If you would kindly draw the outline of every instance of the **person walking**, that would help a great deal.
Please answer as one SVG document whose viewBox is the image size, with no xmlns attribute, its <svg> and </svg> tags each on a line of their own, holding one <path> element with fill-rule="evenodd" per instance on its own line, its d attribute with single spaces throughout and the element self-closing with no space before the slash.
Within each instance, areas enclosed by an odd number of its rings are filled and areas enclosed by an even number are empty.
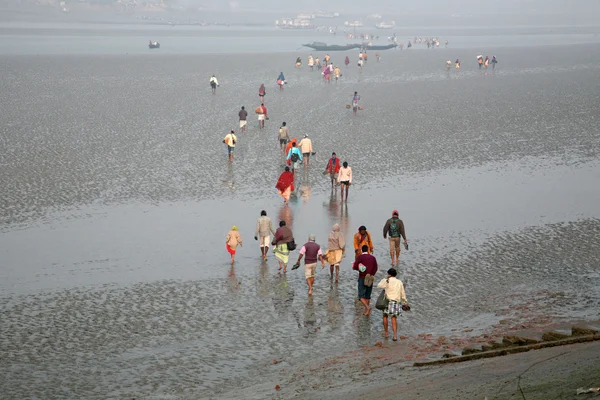
<svg viewBox="0 0 600 400">
<path fill-rule="evenodd" d="M 393 334 L 393 341 L 397 341 L 397 317 L 401 315 L 401 311 L 406 311 L 410 310 L 406 297 L 404 285 L 401 280 L 397 279 L 397 271 L 395 268 L 391 268 L 387 271 L 388 277 L 383 279 L 378 283 L 377 287 L 385 290 L 385 296 L 388 301 L 387 308 L 383 310 L 383 326 L 384 328 L 383 337 L 387 338 L 389 337 L 388 328 L 388 320 L 391 318 Z"/>
<path fill-rule="evenodd" d="M 235 259 L 236 249 L 238 245 L 242 247 L 242 239 L 240 234 L 239 234 L 237 226 L 233 226 L 226 236 L 226 250 L 230 253 L 231 257 L 231 263 L 233 266 Z"/>
<path fill-rule="evenodd" d="M 241 109 L 238 114 L 239 116 L 239 125 L 242 133 L 246 132 L 247 120 L 247 118 L 248 114 L 244 106 L 242 106 Z"/>
<path fill-rule="evenodd" d="M 268 119 L 268 114 L 266 106 L 262 102 L 261 104 L 255 111 L 258 115 L 258 119 L 259 129 L 263 129 L 265 125 L 265 119 Z"/>
<path fill-rule="evenodd" d="M 363 315 L 368 316 L 371 312 L 370 301 L 372 289 L 373 279 L 377 271 L 378 267 L 376 258 L 373 255 L 369 254 L 369 248 L 366 244 L 361 247 L 362 255 L 358 256 L 353 264 L 352 269 L 359 272 L 358 281 L 358 298 L 365 308 Z"/>
<path fill-rule="evenodd" d="M 337 157 L 335 152 L 333 152 L 331 157 L 328 162 L 325 169 L 324 174 L 328 174 L 330 175 L 332 191 L 338 176 L 340 168 L 341 168 L 341 163 L 339 159 Z"/>
<path fill-rule="evenodd" d="M 372 254 L 374 249 L 372 239 L 370 234 L 364 225 L 358 228 L 358 232 L 354 236 L 354 241 L 355 257 L 357 257 L 361 254 L 361 250 L 366 244 L 367 248 L 367 253 Z"/>
<path fill-rule="evenodd" d="M 292 231 L 287 227 L 285 221 L 280 221 L 278 230 L 276 230 L 272 244 L 274 246 L 274 252 L 279 263 L 279 270 L 283 270 L 285 274 L 287 270 L 287 265 L 289 261 L 289 257 L 290 251 L 294 251 L 295 247 L 294 239 Z"/>
<path fill-rule="evenodd" d="M 404 239 L 404 246 L 407 251 L 408 249 L 408 242 L 406 237 L 404 223 L 398 216 L 399 216 L 398 210 L 393 210 L 391 218 L 387 220 L 383 228 L 383 234 L 384 240 L 389 235 L 390 254 L 392 266 L 397 266 L 399 263 L 399 258 L 401 250 L 401 239 Z"/>
<path fill-rule="evenodd" d="M 352 97 L 352 106 L 353 114 L 356 115 L 359 108 L 359 104 L 358 104 L 360 99 L 360 95 L 358 95 L 357 91 L 355 91 Z M 362 71 L 362 67 L 361 65 L 361 69 Z"/>
<path fill-rule="evenodd" d="M 287 160 L 291 161 L 292 170 L 294 174 L 299 167 L 303 159 L 303 157 L 295 142 L 292 142 L 292 146 L 287 155 Z"/>
<path fill-rule="evenodd" d="M 341 197 L 344 201 L 344 190 L 346 194 L 345 199 L 347 202 L 348 196 L 349 187 L 352 183 L 352 171 L 351 167 L 349 167 L 347 162 L 343 162 L 342 166 L 338 173 L 337 181 L 341 186 Z"/>
<path fill-rule="evenodd" d="M 307 134 L 305 134 L 303 139 L 299 142 L 298 147 L 299 147 L 302 154 L 302 157 L 305 168 L 309 165 L 309 159 L 313 151 L 312 142 L 310 138 L 309 138 Z"/>
<path fill-rule="evenodd" d="M 308 60 L 308 66 L 310 69 L 310 71 L 313 71 L 314 65 L 314 60 L 312 55 L 313 54 L 309 55 Z"/>
<path fill-rule="evenodd" d="M 280 91 L 283 91 L 284 89 L 284 84 L 286 84 L 287 83 L 284 76 L 283 72 L 280 72 L 280 73 L 277 79 L 277 84 L 279 85 Z"/>
<path fill-rule="evenodd" d="M 264 210 L 262 210 L 256 224 L 256 227 L 254 239 L 259 241 L 259 245 L 261 250 L 261 254 L 264 260 L 266 260 L 271 240 L 270 233 L 276 234 L 275 233 L 271 219 L 267 216 L 267 212 Z"/>
<path fill-rule="evenodd" d="M 316 244 L 316 238 L 314 234 L 310 234 L 308 238 L 308 242 L 304 244 L 300 250 L 298 260 L 292 269 L 296 269 L 298 268 L 303 257 L 305 261 L 305 276 L 308 287 L 308 295 L 312 295 L 317 264 L 317 260 L 321 262 L 322 270 L 325 266 L 325 263 L 320 245 Z"/>
<path fill-rule="evenodd" d="M 279 130 L 279 136 L 278 134 L 279 139 L 280 149 L 283 152 L 287 144 L 290 139 L 289 134 L 289 130 L 285 121 L 284 123 L 283 121 L 282 125 Z"/>
<path fill-rule="evenodd" d="M 498 59 L 497 61 L 496 56 L 493 56 L 491 62 L 493 71 L 494 69 L 495 71 L 496 65 L 498 63 Z"/>
<path fill-rule="evenodd" d="M 332 228 L 328 238 L 328 246 L 325 258 L 327 262 L 330 266 L 330 279 L 333 279 L 334 271 L 335 268 L 335 282 L 338 282 L 339 278 L 339 274 L 340 264 L 344 256 L 345 252 L 345 239 L 343 234 L 340 230 L 339 224 L 335 224 Z"/>
<path fill-rule="evenodd" d="M 236 143 L 237 143 L 237 138 L 235 134 L 235 130 L 231 130 L 229 134 L 226 135 L 223 141 L 227 146 L 228 148 L 228 152 L 229 162 L 233 161 L 233 155 Z"/>
<path fill-rule="evenodd" d="M 219 85 L 217 78 L 216 79 L 215 75 L 211 75 L 213 76 L 209 79 L 209 82 L 212 92 L 213 95 L 216 94 L 216 89 Z"/>
<path fill-rule="evenodd" d="M 264 104 L 264 97 L 266 93 L 266 91 L 264 83 L 263 82 L 259 88 L 259 99 L 262 105 L 263 102 Z"/>
<path fill-rule="evenodd" d="M 290 168 L 286 166 L 284 171 L 279 177 L 275 187 L 277 188 L 280 194 L 284 199 L 284 203 L 288 204 L 291 194 L 294 189 L 294 173 L 290 172 Z"/>
</svg>

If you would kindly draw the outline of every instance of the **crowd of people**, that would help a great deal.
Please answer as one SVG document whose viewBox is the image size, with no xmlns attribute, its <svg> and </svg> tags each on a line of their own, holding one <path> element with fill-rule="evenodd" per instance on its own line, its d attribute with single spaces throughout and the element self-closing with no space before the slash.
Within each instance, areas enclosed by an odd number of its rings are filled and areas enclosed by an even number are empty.
<svg viewBox="0 0 600 400">
<path fill-rule="evenodd" d="M 280 274 L 287 274 L 291 254 L 298 249 L 298 256 L 291 269 L 296 270 L 304 261 L 304 273 L 309 296 L 313 295 L 318 264 L 324 269 L 328 264 L 330 280 L 340 281 L 340 266 L 346 254 L 347 244 L 339 224 L 335 224 L 328 235 L 326 248 L 319 245 L 314 234 L 309 234 L 307 242 L 300 246 L 296 245 L 293 232 L 284 220 L 279 221 L 276 230 L 265 210 L 262 210 L 256 224 L 254 238 L 258 243 L 262 260 L 267 261 L 270 248 L 278 263 Z M 383 228 L 383 238 L 389 241 L 390 255 L 392 266 L 387 272 L 387 276 L 376 285 L 384 290 L 382 305 L 377 305 L 384 313 L 384 336 L 388 337 L 388 318 L 392 319 L 393 340 L 397 338 L 396 317 L 408 306 L 402 282 L 396 278 L 402 243 L 407 250 L 408 244 L 403 221 L 399 219 L 398 211 L 394 210 L 391 218 L 387 220 Z M 286 164 L 278 178 L 275 187 L 284 202 L 286 209 L 290 198 L 296 189 L 295 185 L 297 170 L 309 168 L 311 157 L 315 155 L 312 141 L 308 134 L 304 134 L 300 141 L 294 137 L 290 138 L 288 122 L 282 122 L 278 132 L 279 147 Z M 371 235 L 364 226 L 360 226 L 352 241 L 354 254 L 352 269 L 357 271 L 357 299 L 364 308 L 363 314 L 368 317 L 371 313 L 371 293 L 374 283 L 374 277 L 378 270 L 378 263 L 373 253 L 374 247 Z M 347 202 L 353 179 L 353 171 L 348 161 L 342 161 L 334 151 L 324 166 L 323 175 L 330 177 L 332 192 L 339 185 L 342 202 Z M 325 55 L 323 62 L 309 55 L 308 69 L 321 68 L 324 81 L 329 82 L 333 75 L 337 81 L 342 75 L 338 67 L 334 66 L 329 55 Z M 233 226 L 225 236 L 226 249 L 230 256 L 230 262 L 233 267 L 238 247 L 243 247 L 243 240 L 237 226 Z M 258 91 L 260 104 L 255 110 L 258 120 L 258 129 L 265 129 L 265 120 L 269 119 L 265 100 L 266 92 L 265 85 L 261 84 Z M 235 130 L 231 129 L 222 141 L 227 147 L 229 161 L 233 163 L 235 147 L 238 141 Z M 238 113 L 240 131 L 246 132 L 248 124 L 248 113 L 243 105 Z M 360 96 L 356 90 L 351 97 L 351 104 L 346 106 L 355 114 L 363 108 L 359 106 Z M 282 92 L 286 81 L 282 71 L 275 81 Z M 213 74 L 209 81 L 213 95 L 219 85 L 217 79 Z M 361 69 L 367 59 L 366 51 L 360 50 L 358 64 Z M 302 61 L 299 56 L 296 61 L 296 67 L 301 69 Z M 350 62 L 347 56 L 344 61 L 347 66 Z"/>
</svg>

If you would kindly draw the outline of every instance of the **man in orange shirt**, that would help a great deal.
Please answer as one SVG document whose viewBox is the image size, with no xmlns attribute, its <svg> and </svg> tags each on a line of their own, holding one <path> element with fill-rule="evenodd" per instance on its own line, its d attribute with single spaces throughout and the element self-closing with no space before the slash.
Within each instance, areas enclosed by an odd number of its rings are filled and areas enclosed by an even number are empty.
<svg viewBox="0 0 600 400">
<path fill-rule="evenodd" d="M 362 246 L 365 245 L 368 247 L 368 254 L 372 254 L 374 249 L 370 233 L 367 231 L 365 226 L 360 226 L 357 233 L 354 236 L 354 240 L 355 258 L 362 254 Z"/>
</svg>

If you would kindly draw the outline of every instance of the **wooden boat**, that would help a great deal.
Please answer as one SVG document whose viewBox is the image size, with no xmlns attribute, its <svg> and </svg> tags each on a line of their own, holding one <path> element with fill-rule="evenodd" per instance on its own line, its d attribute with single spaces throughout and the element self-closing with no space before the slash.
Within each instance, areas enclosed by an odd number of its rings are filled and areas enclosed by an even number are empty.
<svg viewBox="0 0 600 400">
<path fill-rule="evenodd" d="M 303 44 L 303 46 L 311 48 L 317 51 L 343 51 L 355 49 L 361 47 L 361 44 L 335 45 L 327 45 L 326 43 L 318 42 L 314 42 L 309 44 Z"/>
</svg>

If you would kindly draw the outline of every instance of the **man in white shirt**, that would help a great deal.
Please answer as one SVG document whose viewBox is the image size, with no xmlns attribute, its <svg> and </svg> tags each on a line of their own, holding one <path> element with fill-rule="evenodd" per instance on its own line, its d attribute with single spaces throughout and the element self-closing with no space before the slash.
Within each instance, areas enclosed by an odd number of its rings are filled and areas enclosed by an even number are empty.
<svg viewBox="0 0 600 400">
<path fill-rule="evenodd" d="M 210 87 L 211 85 L 212 94 L 214 95 L 216 92 L 216 87 L 219 86 L 217 79 L 214 74 L 212 76 L 209 81 Z"/>
<path fill-rule="evenodd" d="M 309 160 L 310 156 L 313 151 L 312 142 L 310 138 L 309 138 L 307 134 L 305 134 L 303 139 L 299 142 L 298 146 L 300 147 L 303 157 L 303 161 L 305 167 L 309 165 Z"/>
<path fill-rule="evenodd" d="M 341 186 L 341 196 L 344 201 L 344 189 L 346 194 L 345 200 L 347 201 L 348 197 L 348 193 L 349 187 L 352 183 L 352 171 L 351 167 L 349 167 L 347 162 L 344 162 L 342 167 L 339 171 L 337 181 Z"/>
<path fill-rule="evenodd" d="M 387 308 L 383 312 L 383 321 L 384 331 L 383 336 L 387 338 L 389 336 L 388 331 L 388 317 L 392 318 L 393 341 L 397 341 L 397 318 L 401 313 L 401 311 L 406 311 L 410 310 L 406 297 L 404 286 L 400 280 L 396 278 L 397 272 L 395 268 L 391 268 L 387 271 L 389 276 L 378 283 L 377 287 L 384 289 L 386 298 L 389 302 Z"/>
</svg>

